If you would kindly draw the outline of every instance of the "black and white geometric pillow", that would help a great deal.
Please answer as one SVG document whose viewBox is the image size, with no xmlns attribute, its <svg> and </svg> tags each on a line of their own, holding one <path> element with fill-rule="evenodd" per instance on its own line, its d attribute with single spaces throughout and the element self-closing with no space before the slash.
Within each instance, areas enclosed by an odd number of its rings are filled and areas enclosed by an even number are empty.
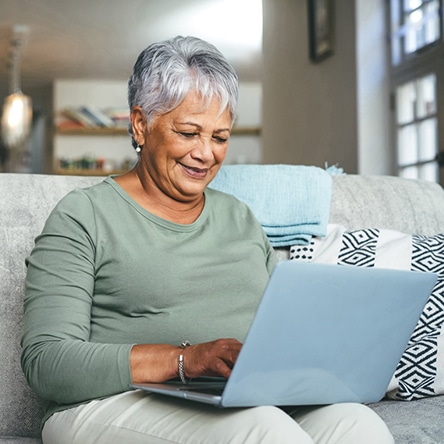
<svg viewBox="0 0 444 444">
<path fill-rule="evenodd" d="M 357 266 L 405 269 L 416 271 L 429 271 L 438 274 L 438 279 L 394 374 L 387 391 L 387 397 L 402 400 L 410 400 L 444 394 L 444 233 L 432 236 L 408 235 L 391 230 L 373 229 L 363 229 L 349 232 L 343 227 L 336 225 L 329 225 L 325 238 L 313 238 L 309 246 L 295 246 L 290 248 L 290 259 L 309 262 L 318 262 Z"/>
</svg>

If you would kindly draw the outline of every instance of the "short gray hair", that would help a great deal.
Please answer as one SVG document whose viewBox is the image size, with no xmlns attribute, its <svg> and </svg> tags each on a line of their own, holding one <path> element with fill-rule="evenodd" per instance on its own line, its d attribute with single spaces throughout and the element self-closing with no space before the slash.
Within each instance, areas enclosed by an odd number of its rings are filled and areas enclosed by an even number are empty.
<svg viewBox="0 0 444 444">
<path fill-rule="evenodd" d="M 128 103 L 131 111 L 136 106 L 140 106 L 145 114 L 148 127 L 156 115 L 165 114 L 179 106 L 189 92 L 194 89 L 201 95 L 205 104 L 209 104 L 213 98 L 218 98 L 221 103 L 220 113 L 228 108 L 233 124 L 235 119 L 238 96 L 238 77 L 233 68 L 219 50 L 212 45 L 198 38 L 178 36 L 172 39 L 152 44 L 140 53 L 128 82 Z M 129 130 L 133 146 L 137 147 L 130 124 Z"/>
</svg>

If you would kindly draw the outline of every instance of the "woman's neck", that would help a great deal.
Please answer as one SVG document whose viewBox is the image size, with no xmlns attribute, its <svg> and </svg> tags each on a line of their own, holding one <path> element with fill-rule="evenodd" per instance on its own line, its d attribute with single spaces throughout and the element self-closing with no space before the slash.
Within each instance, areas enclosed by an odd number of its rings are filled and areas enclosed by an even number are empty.
<svg viewBox="0 0 444 444">
<path fill-rule="evenodd" d="M 124 189 L 127 194 L 146 210 L 166 220 L 180 224 L 190 224 L 196 221 L 200 215 L 204 207 L 205 197 L 203 193 L 200 197 L 191 201 L 178 201 L 165 194 L 159 189 L 141 172 L 134 169 L 113 179 Z"/>
</svg>

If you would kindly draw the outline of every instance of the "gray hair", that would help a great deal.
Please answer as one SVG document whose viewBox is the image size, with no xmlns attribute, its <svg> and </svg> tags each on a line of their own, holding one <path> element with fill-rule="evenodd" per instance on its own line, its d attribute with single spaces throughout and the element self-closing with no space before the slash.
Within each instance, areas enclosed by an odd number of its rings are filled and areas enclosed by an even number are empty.
<svg viewBox="0 0 444 444">
<path fill-rule="evenodd" d="M 155 116 L 167 113 L 178 107 L 192 89 L 200 94 L 205 105 L 209 105 L 213 98 L 218 98 L 220 102 L 220 113 L 228 108 L 233 124 L 235 119 L 238 96 L 238 77 L 233 68 L 222 54 L 212 45 L 198 38 L 178 36 L 170 40 L 152 44 L 140 53 L 128 82 L 128 103 L 131 111 L 136 106 L 140 106 L 145 114 L 148 127 Z M 133 146 L 137 147 L 130 124 L 129 129 Z"/>
</svg>

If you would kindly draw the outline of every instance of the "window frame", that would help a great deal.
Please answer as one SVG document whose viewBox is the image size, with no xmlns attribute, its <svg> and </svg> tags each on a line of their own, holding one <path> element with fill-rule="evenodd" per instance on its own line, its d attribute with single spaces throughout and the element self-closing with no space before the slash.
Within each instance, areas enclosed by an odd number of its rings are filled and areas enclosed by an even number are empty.
<svg viewBox="0 0 444 444">
<path fill-rule="evenodd" d="M 439 0 L 440 35 L 438 40 L 422 47 L 411 53 L 406 54 L 404 50 L 404 37 L 401 38 L 400 43 L 402 51 L 399 64 L 393 64 L 392 46 L 394 35 L 392 31 L 392 24 L 391 13 L 392 3 L 397 2 L 400 9 L 405 0 L 386 0 L 386 28 L 388 31 L 388 55 L 387 59 L 390 64 L 390 94 L 391 122 L 393 146 L 393 170 L 397 176 L 400 166 L 398 160 L 398 131 L 399 125 L 397 120 L 396 97 L 396 92 L 398 87 L 409 82 L 418 80 L 420 78 L 432 73 L 436 75 L 436 95 L 437 141 L 437 154 L 436 158 L 439 165 L 438 178 L 440 184 L 444 185 L 444 111 L 444 49 L 443 26 L 444 21 L 443 6 L 444 0 Z M 402 8 L 398 11 L 402 16 Z"/>
</svg>

